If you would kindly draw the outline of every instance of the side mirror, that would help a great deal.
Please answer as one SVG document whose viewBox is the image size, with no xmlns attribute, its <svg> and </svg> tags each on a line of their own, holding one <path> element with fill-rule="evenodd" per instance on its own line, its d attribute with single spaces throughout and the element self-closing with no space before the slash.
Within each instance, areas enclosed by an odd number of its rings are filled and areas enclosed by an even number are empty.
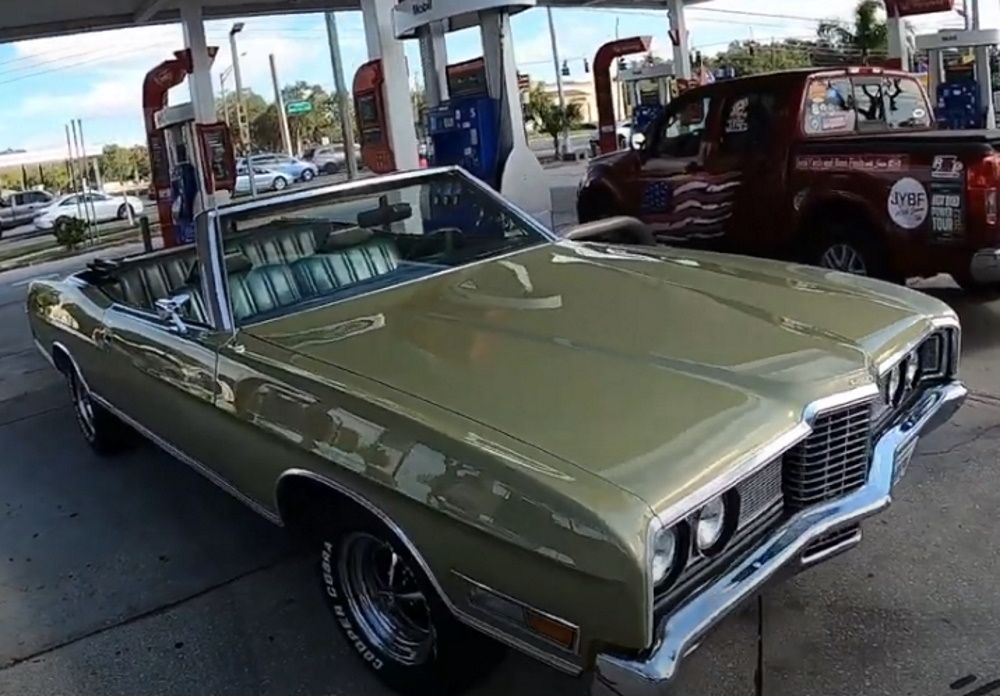
<svg viewBox="0 0 1000 696">
<path fill-rule="evenodd" d="M 168 298 L 160 299 L 155 302 L 155 307 L 158 318 L 164 321 L 169 321 L 179 334 L 187 334 L 188 328 L 181 317 L 182 310 L 191 303 L 191 294 L 184 293 Z"/>
<path fill-rule="evenodd" d="M 589 223 L 581 224 L 574 227 L 565 234 L 563 238 L 574 241 L 604 241 L 614 243 L 629 243 L 655 247 L 658 243 L 654 234 L 647 224 L 633 217 L 618 216 Z"/>
<path fill-rule="evenodd" d="M 647 142 L 646 137 L 643 133 L 639 132 L 633 134 L 631 138 L 631 145 L 632 149 L 639 151 L 643 150 L 645 147 Z"/>
</svg>

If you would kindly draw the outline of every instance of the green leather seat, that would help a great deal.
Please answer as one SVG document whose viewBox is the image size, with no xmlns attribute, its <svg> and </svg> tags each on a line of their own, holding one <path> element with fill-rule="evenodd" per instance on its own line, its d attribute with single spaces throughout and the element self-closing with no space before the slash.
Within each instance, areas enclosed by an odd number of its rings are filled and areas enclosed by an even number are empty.
<svg viewBox="0 0 1000 696">
<path fill-rule="evenodd" d="M 302 295 L 308 297 L 323 294 L 392 272 L 398 267 L 399 257 L 394 245 L 389 242 L 379 240 L 330 253 L 322 253 L 301 259 L 291 265 L 295 280 Z"/>
<path fill-rule="evenodd" d="M 239 322 L 294 304 L 302 299 L 296 280 L 289 266 L 281 263 L 257 267 L 244 274 L 229 277 L 229 286 L 234 318 Z"/>
<path fill-rule="evenodd" d="M 195 257 L 193 251 L 185 250 L 185 252 L 144 261 L 116 272 L 117 286 L 109 289 L 116 300 L 133 307 L 152 311 L 157 300 L 172 296 L 187 285 L 189 276 L 195 264 Z"/>
</svg>

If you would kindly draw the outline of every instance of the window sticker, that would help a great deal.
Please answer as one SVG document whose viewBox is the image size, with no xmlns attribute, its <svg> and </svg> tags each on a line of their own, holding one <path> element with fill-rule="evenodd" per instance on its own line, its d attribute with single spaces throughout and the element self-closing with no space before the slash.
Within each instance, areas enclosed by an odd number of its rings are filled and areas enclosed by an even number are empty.
<svg viewBox="0 0 1000 696">
<path fill-rule="evenodd" d="M 888 200 L 888 213 L 893 222 L 901 228 L 911 230 L 919 228 L 927 218 L 929 210 L 929 204 L 927 192 L 923 185 L 917 180 L 911 177 L 906 177 L 896 182 L 891 189 Z"/>
</svg>

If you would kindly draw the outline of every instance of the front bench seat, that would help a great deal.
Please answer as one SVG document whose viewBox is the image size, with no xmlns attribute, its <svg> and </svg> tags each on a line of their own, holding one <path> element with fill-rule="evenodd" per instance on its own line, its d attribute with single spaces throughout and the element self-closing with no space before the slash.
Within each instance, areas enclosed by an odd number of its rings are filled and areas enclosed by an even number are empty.
<svg viewBox="0 0 1000 696">
<path fill-rule="evenodd" d="M 330 253 L 321 253 L 297 261 L 291 265 L 295 280 L 302 295 L 308 297 L 319 295 L 390 273 L 398 267 L 400 259 L 394 244 L 384 240 L 373 240 L 359 246 L 340 250 Z"/>
</svg>

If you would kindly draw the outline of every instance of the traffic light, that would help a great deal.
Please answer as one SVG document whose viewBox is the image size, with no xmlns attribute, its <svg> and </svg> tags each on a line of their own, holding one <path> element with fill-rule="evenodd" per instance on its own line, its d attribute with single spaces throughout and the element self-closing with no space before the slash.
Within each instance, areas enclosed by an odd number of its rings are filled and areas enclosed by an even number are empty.
<svg viewBox="0 0 1000 696">
<path fill-rule="evenodd" d="M 591 73 L 590 72 L 590 65 L 589 60 L 585 58 L 583 62 L 584 64 L 584 72 L 587 74 Z"/>
<path fill-rule="evenodd" d="M 561 72 L 563 77 L 569 77 L 571 74 L 571 72 L 567 61 L 564 60 Z"/>
</svg>

